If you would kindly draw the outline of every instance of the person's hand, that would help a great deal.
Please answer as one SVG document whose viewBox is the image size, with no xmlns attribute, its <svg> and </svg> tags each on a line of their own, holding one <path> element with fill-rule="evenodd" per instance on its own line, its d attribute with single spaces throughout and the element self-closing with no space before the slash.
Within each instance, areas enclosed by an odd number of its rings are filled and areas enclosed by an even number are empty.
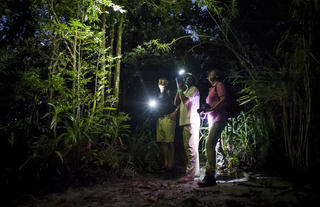
<svg viewBox="0 0 320 207">
<path fill-rule="evenodd" d="M 210 105 L 206 104 L 202 104 L 198 110 L 196 111 L 200 114 L 201 113 L 207 113 L 212 111 L 212 107 L 211 109 Z"/>
<path fill-rule="evenodd" d="M 205 119 L 207 114 L 204 112 L 200 112 L 199 115 L 201 119 Z"/>
<path fill-rule="evenodd" d="M 180 88 L 178 88 L 177 93 L 180 94 L 184 91 Z"/>
</svg>

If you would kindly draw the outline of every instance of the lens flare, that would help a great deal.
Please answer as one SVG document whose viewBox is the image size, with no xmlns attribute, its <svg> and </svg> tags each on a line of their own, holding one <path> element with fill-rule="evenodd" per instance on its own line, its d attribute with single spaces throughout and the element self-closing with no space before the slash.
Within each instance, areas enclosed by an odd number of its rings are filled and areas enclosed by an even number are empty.
<svg viewBox="0 0 320 207">
<path fill-rule="evenodd" d="M 178 73 L 179 75 L 183 75 L 185 72 L 185 70 L 184 69 L 180 69 Z"/>
<path fill-rule="evenodd" d="M 153 99 L 149 101 L 149 107 L 154 108 L 157 106 L 157 102 Z"/>
</svg>

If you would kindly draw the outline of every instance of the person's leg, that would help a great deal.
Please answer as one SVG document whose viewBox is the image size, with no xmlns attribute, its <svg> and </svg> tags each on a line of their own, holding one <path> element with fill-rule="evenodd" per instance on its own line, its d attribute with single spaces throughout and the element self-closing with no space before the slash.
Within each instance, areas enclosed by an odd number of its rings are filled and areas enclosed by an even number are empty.
<svg viewBox="0 0 320 207">
<path fill-rule="evenodd" d="M 167 143 L 168 147 L 168 169 L 172 169 L 173 168 L 174 160 L 174 155 L 175 151 L 174 146 L 174 142 L 169 142 L 171 143 Z"/>
<path fill-rule="evenodd" d="M 163 166 L 166 170 L 168 167 L 168 148 L 167 143 L 164 142 L 162 143 L 161 144 L 162 157 L 163 161 Z"/>
<path fill-rule="evenodd" d="M 186 175 L 193 176 L 193 173 L 191 173 L 195 170 L 192 167 L 191 161 L 192 153 L 192 147 L 190 146 L 191 130 L 190 131 L 191 127 L 192 126 L 188 125 L 183 127 L 183 136 L 184 146 L 186 154 L 187 162 L 186 171 Z"/>
<path fill-rule="evenodd" d="M 186 152 L 187 160 L 187 164 L 186 175 L 179 181 L 181 182 L 185 182 L 192 181 L 194 177 L 200 175 L 199 158 L 198 146 L 199 136 L 199 129 L 200 128 L 195 125 L 188 125 L 183 127 L 183 131 L 184 147 Z"/>
<path fill-rule="evenodd" d="M 165 141 L 164 126 L 164 122 L 163 118 L 159 118 L 157 122 L 156 134 L 157 142 L 159 147 L 160 155 L 161 164 L 161 168 L 167 168 L 167 165 L 165 157 L 165 146 L 164 139 Z"/>
<path fill-rule="evenodd" d="M 190 139 L 189 144 L 191 147 L 191 152 L 192 150 L 191 157 L 191 165 L 193 166 L 192 168 L 194 169 L 193 174 L 195 176 L 200 176 L 200 170 L 199 153 L 199 134 L 200 126 L 196 124 L 192 124 L 191 127 L 191 135 Z"/>
<path fill-rule="evenodd" d="M 190 131 L 191 128 L 190 125 L 185 125 L 187 126 L 183 126 L 182 132 L 183 138 L 184 147 L 186 155 L 187 161 L 186 172 L 185 176 L 179 179 L 178 182 L 188 182 L 193 181 L 194 177 L 194 165 L 193 167 L 191 162 L 192 158 L 192 149 L 190 145 L 189 146 L 191 134 Z"/>
<path fill-rule="evenodd" d="M 209 134 L 206 143 L 206 152 L 207 156 L 206 169 L 206 175 L 214 176 L 215 175 L 216 159 L 216 146 L 217 142 L 221 135 L 221 133 L 223 130 L 225 126 L 225 123 L 223 122 L 216 122 L 210 127 L 209 132 Z"/>
<path fill-rule="evenodd" d="M 174 119 L 170 119 L 169 117 L 165 117 L 165 124 L 164 128 L 165 136 L 165 146 L 166 144 L 165 153 L 165 159 L 167 164 L 167 168 L 170 169 L 173 167 L 174 151 L 174 142 L 175 132 L 176 120 Z"/>
<path fill-rule="evenodd" d="M 209 132 L 206 143 L 206 154 L 207 158 L 206 167 L 205 177 L 202 182 L 198 183 L 199 187 L 204 187 L 209 186 L 216 185 L 215 177 L 216 157 L 216 144 L 221 135 L 221 133 L 225 127 L 225 123 L 223 122 L 214 122 L 216 123 L 210 125 L 209 130 Z"/>
</svg>

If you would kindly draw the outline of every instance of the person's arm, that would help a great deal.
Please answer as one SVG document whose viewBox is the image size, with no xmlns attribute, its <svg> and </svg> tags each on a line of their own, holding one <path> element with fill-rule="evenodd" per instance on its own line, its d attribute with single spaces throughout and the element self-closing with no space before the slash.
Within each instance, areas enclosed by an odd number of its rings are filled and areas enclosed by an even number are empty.
<svg viewBox="0 0 320 207">
<path fill-rule="evenodd" d="M 179 111 L 180 107 L 180 104 L 173 112 L 168 115 L 168 116 L 170 119 L 174 119 Z"/>
<path fill-rule="evenodd" d="M 219 101 L 215 104 L 216 105 L 212 107 L 211 106 L 210 111 L 214 111 L 215 109 L 220 107 L 221 106 L 225 103 L 225 88 L 223 84 L 221 83 L 222 84 L 218 84 L 214 87 L 216 87 L 217 96 L 219 97 Z"/>
<path fill-rule="evenodd" d="M 189 102 L 189 98 L 184 95 L 183 92 L 178 90 L 175 97 L 174 101 L 174 105 L 179 106 L 179 105 L 181 102 L 181 100 L 183 104 L 187 104 Z"/>
<path fill-rule="evenodd" d="M 174 99 L 174 105 L 179 106 L 182 100 L 183 103 L 185 103 L 185 102 L 187 98 L 183 93 L 183 88 L 184 82 L 180 81 L 179 83 L 177 80 L 177 92 Z"/>
<path fill-rule="evenodd" d="M 189 100 L 188 97 L 187 98 L 181 90 L 180 92 L 177 93 L 181 93 L 179 95 L 180 99 L 183 103 L 184 104 L 188 103 Z"/>
<path fill-rule="evenodd" d="M 196 88 L 198 87 L 193 86 L 191 87 L 187 90 L 186 94 L 183 94 L 182 99 L 183 99 L 183 103 L 185 104 L 189 104 L 189 102 L 192 102 L 195 98 L 199 98 L 200 100 L 200 93 L 198 89 Z"/>
<path fill-rule="evenodd" d="M 178 111 L 179 111 L 180 105 L 178 104 L 177 106 L 176 103 L 178 101 L 180 101 L 176 94 L 173 100 L 172 98 L 169 99 L 173 102 L 173 104 L 172 108 L 175 108 L 171 110 L 174 110 L 169 114 L 168 115 L 169 118 L 171 119 L 175 119 L 176 116 Z M 170 98 L 171 97 L 170 93 L 168 90 L 168 94 Z"/>
<path fill-rule="evenodd" d="M 174 104 L 175 106 L 179 106 L 181 101 L 179 96 L 179 92 L 177 90 L 177 92 L 174 99 Z"/>
<path fill-rule="evenodd" d="M 221 96 L 219 96 L 219 100 L 215 106 L 211 107 L 209 111 L 213 111 L 224 103 L 225 99 L 225 96 L 223 95 Z"/>
</svg>

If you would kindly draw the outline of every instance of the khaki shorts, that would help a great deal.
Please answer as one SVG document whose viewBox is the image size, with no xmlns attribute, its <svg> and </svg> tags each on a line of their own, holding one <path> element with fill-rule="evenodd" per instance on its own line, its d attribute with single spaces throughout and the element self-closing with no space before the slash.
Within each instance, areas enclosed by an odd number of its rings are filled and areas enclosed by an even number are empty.
<svg viewBox="0 0 320 207">
<path fill-rule="evenodd" d="M 176 121 L 175 119 L 173 120 L 166 116 L 158 119 L 157 123 L 157 127 L 156 132 L 157 142 L 163 142 L 167 143 L 174 142 L 175 132 Z"/>
</svg>

